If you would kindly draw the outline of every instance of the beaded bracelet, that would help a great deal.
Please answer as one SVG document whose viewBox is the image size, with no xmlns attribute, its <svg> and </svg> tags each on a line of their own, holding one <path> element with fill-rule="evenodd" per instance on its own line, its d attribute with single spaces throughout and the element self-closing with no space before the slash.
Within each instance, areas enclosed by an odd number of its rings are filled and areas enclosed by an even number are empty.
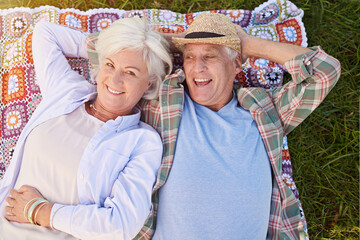
<svg viewBox="0 0 360 240">
<path fill-rule="evenodd" d="M 28 218 L 27 216 L 28 221 L 32 223 L 33 224 L 34 224 L 32 220 L 32 217 L 34 209 L 41 203 L 45 202 L 49 202 L 48 201 L 44 199 L 40 199 L 38 200 L 33 203 L 32 204 L 29 209 L 28 212 Z"/>
<path fill-rule="evenodd" d="M 37 225 L 41 225 L 37 223 L 37 215 L 40 209 L 48 203 L 47 201 L 45 202 L 43 202 L 39 204 L 35 212 L 34 216 L 33 220 L 32 218 L 34 224 Z"/>
<path fill-rule="evenodd" d="M 28 208 L 29 204 L 35 201 L 36 200 L 43 199 L 41 198 L 34 198 L 31 200 L 25 205 L 24 210 L 23 209 L 25 219 L 29 219 L 27 217 L 28 213 L 27 215 L 28 211 Z"/>
</svg>

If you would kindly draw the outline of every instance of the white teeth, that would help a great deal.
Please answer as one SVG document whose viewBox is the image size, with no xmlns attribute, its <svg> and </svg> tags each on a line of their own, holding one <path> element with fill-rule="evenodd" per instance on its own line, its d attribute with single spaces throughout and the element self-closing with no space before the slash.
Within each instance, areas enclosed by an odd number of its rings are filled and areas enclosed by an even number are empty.
<svg viewBox="0 0 360 240">
<path fill-rule="evenodd" d="M 212 79 L 194 79 L 195 82 L 204 82 L 209 81 Z"/>
<path fill-rule="evenodd" d="M 108 88 L 109 92 L 110 92 L 114 94 L 120 94 L 124 92 L 119 92 L 114 90 L 109 87 Z"/>
</svg>

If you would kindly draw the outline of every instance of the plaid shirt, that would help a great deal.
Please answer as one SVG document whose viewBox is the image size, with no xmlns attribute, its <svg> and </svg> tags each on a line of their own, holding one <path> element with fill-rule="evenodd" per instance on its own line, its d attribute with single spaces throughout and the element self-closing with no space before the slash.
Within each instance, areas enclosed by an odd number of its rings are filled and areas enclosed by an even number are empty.
<svg viewBox="0 0 360 240">
<path fill-rule="evenodd" d="M 307 53 L 295 57 L 285 63 L 285 67 L 294 79 L 282 87 L 269 91 L 259 88 L 240 88 L 236 90 L 239 103 L 243 108 L 249 110 L 257 125 L 267 151 L 272 168 L 273 175 L 271 207 L 267 239 L 305 239 L 305 236 L 298 203 L 295 196 L 283 180 L 281 175 L 282 167 L 282 149 L 283 137 L 289 133 L 307 117 L 322 101 L 336 83 L 340 76 L 340 64 L 336 59 L 326 54 L 320 47 L 316 47 Z M 177 70 L 175 74 L 168 76 L 162 84 L 158 99 L 150 101 L 142 100 L 138 105 L 142 112 L 142 120 L 151 125 L 161 134 L 164 148 L 163 160 L 159 170 L 156 183 L 153 189 L 153 206 L 145 224 L 135 239 L 151 239 L 155 229 L 157 212 L 159 201 L 159 188 L 165 183 L 170 171 L 173 162 L 177 137 L 184 101 L 184 88 L 181 83 L 186 79 L 182 70 Z"/>
</svg>

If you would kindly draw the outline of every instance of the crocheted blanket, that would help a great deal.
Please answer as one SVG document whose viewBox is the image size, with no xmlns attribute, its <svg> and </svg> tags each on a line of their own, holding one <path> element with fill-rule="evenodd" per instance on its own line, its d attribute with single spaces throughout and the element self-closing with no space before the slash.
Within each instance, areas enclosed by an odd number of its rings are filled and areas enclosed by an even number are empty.
<svg viewBox="0 0 360 240">
<path fill-rule="evenodd" d="M 120 9 L 92 9 L 85 12 L 75 9 L 61 9 L 50 6 L 43 6 L 34 9 L 26 8 L 17 8 L 0 10 L 0 74 L 1 78 L 0 91 L 1 95 L 0 106 L 0 179 L 1 179 L 10 163 L 16 142 L 23 128 L 41 100 L 41 94 L 36 82 L 32 53 L 32 34 L 35 24 L 40 21 L 46 21 L 69 26 L 81 30 L 86 33 L 92 33 L 104 29 L 117 19 L 136 16 L 146 18 L 151 25 L 157 25 L 162 32 L 183 32 L 201 12 L 183 14 L 166 10 L 150 9 L 125 11 Z M 289 1 L 283 0 L 271 0 L 262 4 L 253 10 L 234 9 L 228 10 L 217 10 L 211 11 L 227 15 L 235 23 L 244 28 L 246 32 L 255 36 L 270 40 L 291 43 L 307 47 L 307 40 L 304 26 L 302 22 L 303 11 Z M 246 87 L 263 87 L 268 89 L 281 86 L 284 72 L 287 71 L 281 65 L 265 59 L 249 58 L 243 65 L 243 71 L 236 76 L 236 81 Z M 292 178 L 292 168 L 286 139 L 284 139 L 283 154 L 283 178 L 298 198 L 298 193 Z M 79 58 L 68 58 L 69 64 L 89 81 L 94 83 L 89 74 L 90 68 L 87 60 Z M 178 54 L 174 54 L 175 69 L 182 66 L 182 57 Z"/>
</svg>

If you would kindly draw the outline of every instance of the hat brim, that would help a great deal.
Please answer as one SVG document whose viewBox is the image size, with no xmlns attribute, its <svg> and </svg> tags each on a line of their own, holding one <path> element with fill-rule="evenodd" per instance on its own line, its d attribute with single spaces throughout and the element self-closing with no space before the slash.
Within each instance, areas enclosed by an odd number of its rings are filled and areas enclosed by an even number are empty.
<svg viewBox="0 0 360 240">
<path fill-rule="evenodd" d="M 172 38 L 172 42 L 174 43 L 175 47 L 181 51 L 183 51 L 186 44 L 193 43 L 194 43 L 215 44 L 229 47 L 233 49 L 239 53 L 241 53 L 241 44 L 240 39 L 232 39 L 228 37 L 224 36 L 226 37 L 203 38 Z"/>
</svg>

